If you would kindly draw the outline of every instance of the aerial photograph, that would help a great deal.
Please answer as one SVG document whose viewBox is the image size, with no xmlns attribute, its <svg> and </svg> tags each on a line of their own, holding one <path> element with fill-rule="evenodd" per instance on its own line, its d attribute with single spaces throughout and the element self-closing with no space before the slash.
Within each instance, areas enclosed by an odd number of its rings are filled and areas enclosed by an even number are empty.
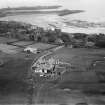
<svg viewBox="0 0 105 105">
<path fill-rule="evenodd" d="M 105 105 L 105 0 L 0 0 L 0 105 Z"/>
</svg>

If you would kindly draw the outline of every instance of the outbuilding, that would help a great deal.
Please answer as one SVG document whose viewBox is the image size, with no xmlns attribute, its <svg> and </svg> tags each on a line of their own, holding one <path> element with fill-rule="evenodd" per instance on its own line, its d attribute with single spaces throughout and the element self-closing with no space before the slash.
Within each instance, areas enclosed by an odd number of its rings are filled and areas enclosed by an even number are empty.
<svg viewBox="0 0 105 105">
<path fill-rule="evenodd" d="M 35 48 L 28 47 L 23 50 L 26 52 L 36 53 L 35 54 L 39 51 L 37 50 L 39 49 Z"/>
</svg>

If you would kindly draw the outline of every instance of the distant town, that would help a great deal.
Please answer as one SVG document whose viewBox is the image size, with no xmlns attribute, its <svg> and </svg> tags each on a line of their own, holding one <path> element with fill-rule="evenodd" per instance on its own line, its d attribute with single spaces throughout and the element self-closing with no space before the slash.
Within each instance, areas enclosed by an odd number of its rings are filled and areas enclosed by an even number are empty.
<svg viewBox="0 0 105 105">
<path fill-rule="evenodd" d="M 45 30 L 44 28 L 36 26 L 37 25 L 33 25 L 20 22 L 10 21 L 0 21 L 0 37 L 10 38 L 14 38 L 19 40 L 30 41 L 38 42 L 49 43 L 59 45 L 71 46 L 75 48 L 77 47 L 81 48 L 82 47 L 104 47 L 105 45 L 104 46 L 105 42 L 104 44 L 105 37 L 104 34 L 100 33 L 101 34 L 93 34 L 77 33 L 70 33 L 62 32 L 62 30 L 60 29 L 56 29 L 58 28 L 51 30 L 53 29 L 47 29 Z"/>
</svg>

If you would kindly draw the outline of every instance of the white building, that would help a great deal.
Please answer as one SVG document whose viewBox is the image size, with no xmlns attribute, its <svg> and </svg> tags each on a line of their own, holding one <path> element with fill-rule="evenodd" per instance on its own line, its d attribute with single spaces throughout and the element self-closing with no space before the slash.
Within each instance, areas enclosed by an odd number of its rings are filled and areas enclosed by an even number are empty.
<svg viewBox="0 0 105 105">
<path fill-rule="evenodd" d="M 35 48 L 28 47 L 23 50 L 26 52 L 30 52 L 36 54 L 38 50 L 39 49 Z"/>
</svg>

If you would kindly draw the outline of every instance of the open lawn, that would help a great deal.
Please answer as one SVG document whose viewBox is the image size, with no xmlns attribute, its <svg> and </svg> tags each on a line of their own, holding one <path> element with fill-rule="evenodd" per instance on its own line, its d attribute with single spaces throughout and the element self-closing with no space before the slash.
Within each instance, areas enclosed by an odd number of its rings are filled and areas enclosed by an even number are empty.
<svg viewBox="0 0 105 105">
<path fill-rule="evenodd" d="M 48 44 L 44 43 L 37 43 L 30 45 L 27 47 L 36 48 L 41 50 L 45 50 L 58 46 L 56 45 Z"/>
<path fill-rule="evenodd" d="M 0 52 L 0 60 L 3 60 L 4 64 L 4 65 L 0 67 L 0 105 L 7 104 L 16 104 L 14 103 L 21 104 L 26 104 L 28 101 L 28 85 L 25 81 L 28 75 L 28 74 L 32 60 L 33 59 L 29 59 L 27 60 L 20 56 L 19 58 L 18 54 L 16 57 L 16 55 L 12 56 L 11 55 Z"/>
<path fill-rule="evenodd" d="M 5 44 L 0 44 L 0 51 L 1 51 L 8 54 L 14 54 L 19 53 L 19 49 L 21 52 L 21 48 L 20 48 L 16 46 Z"/>
<path fill-rule="evenodd" d="M 0 43 L 7 43 L 8 42 L 9 43 L 18 41 L 18 39 L 11 38 L 1 37 L 0 38 Z"/>
<path fill-rule="evenodd" d="M 20 41 L 12 43 L 13 45 L 25 47 L 26 46 L 31 45 L 35 42 L 31 41 Z"/>
</svg>

